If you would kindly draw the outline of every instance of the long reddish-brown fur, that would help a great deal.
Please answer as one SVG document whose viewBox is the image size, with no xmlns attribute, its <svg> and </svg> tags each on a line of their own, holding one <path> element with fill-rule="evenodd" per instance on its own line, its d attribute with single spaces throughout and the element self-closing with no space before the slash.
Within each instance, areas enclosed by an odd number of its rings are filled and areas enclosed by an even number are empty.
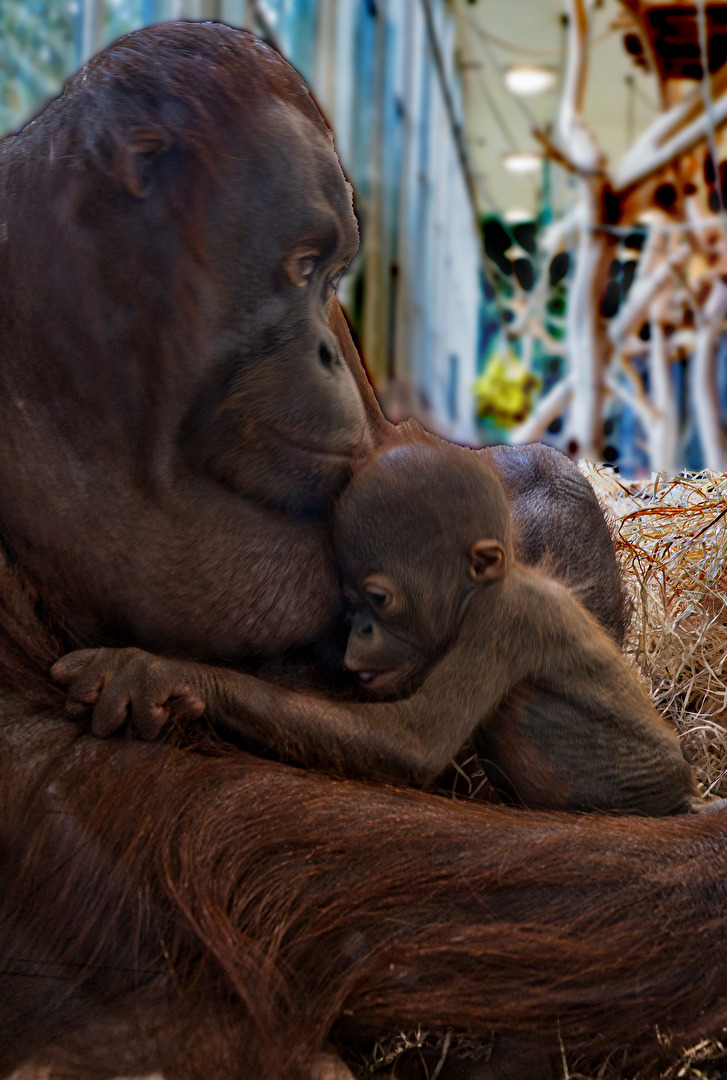
<svg viewBox="0 0 727 1080">
<path fill-rule="evenodd" d="M 642 1056 L 664 1054 L 664 1039 L 673 1033 L 680 1041 L 727 1023 L 725 879 L 727 872 L 724 813 L 660 820 L 524 812 L 449 801 L 400 789 L 334 780 L 271 763 L 204 741 L 193 747 L 95 742 L 52 714 L 33 720 L 21 699 L 7 701 L 2 718 L 16 769 L 4 771 L 1 1029 L 4 1067 L 27 1058 L 52 1062 L 82 1076 L 161 1066 L 169 1077 L 227 1075 L 292 1078 L 306 1075 L 307 1062 L 340 1016 L 366 1031 L 421 1024 L 484 1034 L 491 1028 L 528 1032 L 530 1038 L 561 1039 L 569 1052 L 605 1050 L 633 1042 Z"/>
</svg>

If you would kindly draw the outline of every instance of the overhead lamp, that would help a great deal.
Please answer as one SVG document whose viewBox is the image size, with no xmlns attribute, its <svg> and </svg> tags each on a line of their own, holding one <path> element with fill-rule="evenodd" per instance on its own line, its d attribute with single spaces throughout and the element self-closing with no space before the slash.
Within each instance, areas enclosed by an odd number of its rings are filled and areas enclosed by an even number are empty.
<svg viewBox="0 0 727 1080">
<path fill-rule="evenodd" d="M 508 224 L 515 225 L 533 222 L 537 215 L 530 210 L 520 207 L 512 207 L 505 210 L 503 214 L 504 221 Z"/>
<path fill-rule="evenodd" d="M 505 155 L 503 159 L 503 163 L 506 169 L 512 173 L 523 174 L 534 172 L 540 168 L 542 163 L 542 156 L 536 152 L 528 151 L 523 151 L 519 152 L 512 152 Z"/>
<path fill-rule="evenodd" d="M 551 89 L 555 86 L 557 76 L 555 71 L 551 68 L 538 65 L 530 65 L 520 64 L 506 68 L 503 76 L 506 87 L 514 94 L 526 96 L 541 93 Z"/>
</svg>

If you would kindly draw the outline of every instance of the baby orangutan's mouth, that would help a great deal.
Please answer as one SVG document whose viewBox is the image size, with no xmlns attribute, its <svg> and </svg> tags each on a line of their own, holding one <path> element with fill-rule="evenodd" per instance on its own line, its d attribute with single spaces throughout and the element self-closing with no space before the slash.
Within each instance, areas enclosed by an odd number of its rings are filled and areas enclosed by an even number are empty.
<svg viewBox="0 0 727 1080">
<path fill-rule="evenodd" d="M 399 670 L 372 671 L 358 671 L 357 674 L 360 682 L 364 684 L 367 689 L 376 689 L 380 687 L 386 686 L 394 682 L 399 678 L 400 674 Z"/>
</svg>

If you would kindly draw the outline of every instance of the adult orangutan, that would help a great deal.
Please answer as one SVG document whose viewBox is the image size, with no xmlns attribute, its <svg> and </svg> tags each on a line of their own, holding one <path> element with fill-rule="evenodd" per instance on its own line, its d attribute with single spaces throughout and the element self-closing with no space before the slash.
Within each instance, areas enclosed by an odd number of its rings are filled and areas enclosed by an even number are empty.
<svg viewBox="0 0 727 1080">
<path fill-rule="evenodd" d="M 329 779 L 205 742 L 190 746 L 93 740 L 66 721 L 46 670 L 71 645 L 134 644 L 176 655 L 241 662 L 312 641 L 334 622 L 341 601 L 330 546 L 328 508 L 357 455 L 367 453 L 385 429 L 331 292 L 356 244 L 349 194 L 323 122 L 296 74 L 256 37 L 217 25 L 162 26 L 129 36 L 90 63 L 24 133 L 0 144 L 0 534 L 8 557 L 2 580 L 2 741 L 0 859 L 0 1068 L 26 1060 L 51 1065 L 64 1077 L 112 1076 L 162 1068 L 167 1077 L 304 1078 L 332 1029 L 341 1037 L 412 1024 L 451 1026 L 479 1036 L 491 1027 L 576 1051 L 636 1041 L 652 1056 L 672 1029 L 680 1039 L 725 1022 L 724 817 L 719 813 L 678 821 L 614 820 L 461 805 L 417 792 Z M 492 454 L 513 500 L 520 556 L 540 547 L 569 552 L 572 579 L 593 586 L 590 603 L 617 637 L 623 608 L 605 528 L 584 482 L 554 454 L 522 451 Z"/>
</svg>

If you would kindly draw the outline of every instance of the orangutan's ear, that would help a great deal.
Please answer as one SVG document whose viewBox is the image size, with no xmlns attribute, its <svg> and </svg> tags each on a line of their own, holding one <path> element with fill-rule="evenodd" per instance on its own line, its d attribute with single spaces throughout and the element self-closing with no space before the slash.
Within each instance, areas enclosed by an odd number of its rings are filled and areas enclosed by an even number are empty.
<svg viewBox="0 0 727 1080">
<path fill-rule="evenodd" d="M 505 548 L 497 541 L 490 539 L 482 539 L 474 542 L 469 549 L 469 566 L 467 571 L 468 575 L 473 581 L 480 582 L 495 581 L 503 577 L 507 569 Z"/>
<path fill-rule="evenodd" d="M 117 156 L 117 174 L 129 193 L 139 199 L 146 199 L 150 193 L 152 185 L 152 173 L 154 161 L 159 154 L 169 149 L 171 142 L 169 135 L 163 131 L 150 128 L 137 128 L 130 131 L 126 136 Z"/>
</svg>

